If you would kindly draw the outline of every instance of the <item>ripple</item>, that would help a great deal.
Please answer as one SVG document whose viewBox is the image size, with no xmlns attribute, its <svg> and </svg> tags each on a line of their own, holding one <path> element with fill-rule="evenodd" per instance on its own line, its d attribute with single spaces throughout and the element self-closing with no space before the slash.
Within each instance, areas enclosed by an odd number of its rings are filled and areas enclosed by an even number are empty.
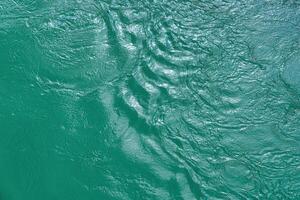
<svg viewBox="0 0 300 200">
<path fill-rule="evenodd" d="M 104 0 L 40 1 L 6 0 L 0 3 L 0 56 L 6 66 L 0 69 L 0 93 L 9 99 L 2 98 L 0 122 L 15 125 L 18 120 L 33 127 L 25 130 L 26 134 L 18 139 L 3 133 L 3 141 L 11 141 L 3 145 L 13 149 L 20 163 L 27 159 L 16 146 L 24 140 L 21 149 L 34 152 L 36 159 L 33 163 L 25 162 L 26 168 L 17 170 L 20 174 L 27 173 L 26 177 L 33 176 L 31 171 L 38 165 L 38 173 L 43 181 L 42 188 L 50 188 L 45 195 L 58 194 L 75 195 L 74 190 L 90 198 L 117 199 L 225 199 L 297 199 L 299 195 L 299 81 L 299 4 L 294 1 L 212 1 L 149 0 L 145 1 L 127 0 L 122 1 Z M 19 176 L 7 175 L 5 180 L 19 181 Z M 8 131 L 17 135 L 21 130 L 8 127 Z M 50 172 L 45 173 L 47 167 L 40 163 L 50 163 Z M 27 187 L 19 192 L 28 194 Z M 9 113 L 9 118 L 5 120 L 5 114 Z M 35 185 L 36 177 L 30 185 Z M 65 186 L 63 180 L 70 181 Z M 21 184 L 11 183 L 21 188 Z M 12 163 L 11 156 L 7 160 Z"/>
</svg>

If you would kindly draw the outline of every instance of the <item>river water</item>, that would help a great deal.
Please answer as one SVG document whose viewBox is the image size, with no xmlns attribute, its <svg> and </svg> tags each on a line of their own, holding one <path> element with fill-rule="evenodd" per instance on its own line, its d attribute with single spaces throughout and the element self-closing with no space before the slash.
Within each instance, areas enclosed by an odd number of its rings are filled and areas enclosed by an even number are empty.
<svg viewBox="0 0 300 200">
<path fill-rule="evenodd" d="M 239 199 L 300 199 L 300 3 L 296 0 L 147 0 L 143 1 L 133 0 L 1 0 L 0 5 L 0 200 L 75 200 L 92 199 L 148 200 Z"/>
</svg>

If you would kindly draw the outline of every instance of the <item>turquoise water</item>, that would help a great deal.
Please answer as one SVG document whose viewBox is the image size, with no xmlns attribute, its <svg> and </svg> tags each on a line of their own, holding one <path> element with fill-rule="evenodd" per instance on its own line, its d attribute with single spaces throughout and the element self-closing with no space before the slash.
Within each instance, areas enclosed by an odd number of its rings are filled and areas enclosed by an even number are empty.
<svg viewBox="0 0 300 200">
<path fill-rule="evenodd" d="M 0 5 L 0 200 L 80 200 L 93 199 L 148 200 L 239 199 L 300 199 L 300 3 L 296 0 L 249 0 L 245 1 L 171 0 L 126 0 L 51 0 L 1 0 Z"/>
</svg>

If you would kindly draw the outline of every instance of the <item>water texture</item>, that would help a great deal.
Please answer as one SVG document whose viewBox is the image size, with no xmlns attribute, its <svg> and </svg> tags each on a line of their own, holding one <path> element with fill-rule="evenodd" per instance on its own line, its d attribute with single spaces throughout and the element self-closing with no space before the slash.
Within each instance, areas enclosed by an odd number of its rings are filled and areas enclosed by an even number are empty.
<svg viewBox="0 0 300 200">
<path fill-rule="evenodd" d="M 300 199 L 300 2 L 296 0 L 147 0 L 143 1 L 135 0 L 0 0 L 0 200 L 91 200 L 98 199 L 137 200 L 150 199 L 164 200 L 223 199 Z"/>
</svg>

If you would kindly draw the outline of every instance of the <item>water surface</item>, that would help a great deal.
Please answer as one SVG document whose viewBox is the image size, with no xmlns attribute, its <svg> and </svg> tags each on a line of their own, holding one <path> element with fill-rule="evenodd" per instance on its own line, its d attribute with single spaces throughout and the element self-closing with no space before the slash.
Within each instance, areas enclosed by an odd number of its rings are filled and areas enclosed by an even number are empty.
<svg viewBox="0 0 300 200">
<path fill-rule="evenodd" d="M 1 0 L 0 5 L 0 200 L 29 200 L 34 199 L 55 200 L 112 199 L 129 200 L 156 199 L 160 200 L 227 199 L 300 199 L 300 3 L 295 0 L 241 0 L 237 1 L 181 0 L 101 0 L 39 0 Z"/>
</svg>

